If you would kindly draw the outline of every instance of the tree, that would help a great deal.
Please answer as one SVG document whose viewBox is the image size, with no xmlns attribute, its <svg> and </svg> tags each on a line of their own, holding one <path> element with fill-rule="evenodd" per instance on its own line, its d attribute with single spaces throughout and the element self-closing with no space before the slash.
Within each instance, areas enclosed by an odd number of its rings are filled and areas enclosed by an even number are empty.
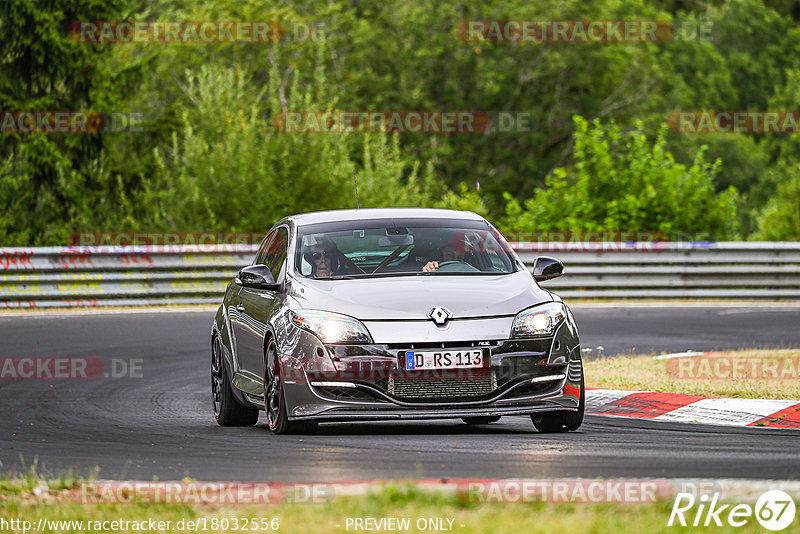
<svg viewBox="0 0 800 534">
<path fill-rule="evenodd" d="M 100 46 L 71 41 L 67 30 L 71 23 L 82 20 L 108 20 L 120 17 L 122 1 L 60 0 L 56 8 L 49 0 L 6 0 L 0 4 L 0 25 L 3 29 L 3 37 L 0 41 L 0 109 L 7 111 L 109 111 L 120 96 L 121 76 L 112 75 L 105 62 L 105 51 Z M 100 134 L 79 134 L 7 133 L 1 134 L 0 155 L 0 241 L 6 245 L 65 243 L 70 229 L 76 221 L 93 212 L 97 199 L 104 197 L 115 184 L 105 183 L 94 171 L 104 148 L 104 137 Z"/>
</svg>

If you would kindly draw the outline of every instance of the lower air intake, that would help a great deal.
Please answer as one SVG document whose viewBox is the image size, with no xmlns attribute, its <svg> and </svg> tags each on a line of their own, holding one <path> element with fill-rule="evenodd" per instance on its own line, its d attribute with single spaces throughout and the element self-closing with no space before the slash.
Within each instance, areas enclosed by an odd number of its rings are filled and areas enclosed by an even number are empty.
<svg viewBox="0 0 800 534">
<path fill-rule="evenodd" d="M 396 377 L 390 378 L 388 385 L 388 393 L 398 398 L 421 400 L 434 400 L 480 397 L 490 394 L 498 388 L 494 371 L 481 376 L 462 378 L 430 378 L 424 377 L 416 378 Z"/>
</svg>

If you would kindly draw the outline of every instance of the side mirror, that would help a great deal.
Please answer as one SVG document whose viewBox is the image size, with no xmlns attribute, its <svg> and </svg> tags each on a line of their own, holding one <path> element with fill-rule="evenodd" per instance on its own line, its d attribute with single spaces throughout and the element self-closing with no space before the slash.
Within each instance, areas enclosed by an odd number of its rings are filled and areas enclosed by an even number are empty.
<svg viewBox="0 0 800 534">
<path fill-rule="evenodd" d="M 242 269 L 238 272 L 235 282 L 239 285 L 250 288 L 272 290 L 276 290 L 280 287 L 275 281 L 272 273 L 265 264 L 248 266 Z"/>
<path fill-rule="evenodd" d="M 533 278 L 538 282 L 544 281 L 564 275 L 564 267 L 560 260 L 546 256 L 538 256 L 534 263 L 533 274 Z"/>
</svg>

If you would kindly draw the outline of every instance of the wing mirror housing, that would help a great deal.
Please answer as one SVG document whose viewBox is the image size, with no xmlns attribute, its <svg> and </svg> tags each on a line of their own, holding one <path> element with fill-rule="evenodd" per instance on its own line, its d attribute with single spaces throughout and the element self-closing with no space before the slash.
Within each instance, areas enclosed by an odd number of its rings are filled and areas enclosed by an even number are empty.
<svg viewBox="0 0 800 534">
<path fill-rule="evenodd" d="M 564 266 L 562 262 L 554 258 L 546 256 L 540 256 L 535 259 L 533 270 L 533 278 L 538 282 L 544 281 L 562 276 L 564 273 Z"/>
<path fill-rule="evenodd" d="M 238 285 L 245 287 L 257 289 L 274 290 L 278 290 L 280 285 L 274 279 L 272 273 L 266 265 L 261 264 L 259 265 L 253 265 L 245 267 L 238 272 L 235 281 Z"/>
</svg>

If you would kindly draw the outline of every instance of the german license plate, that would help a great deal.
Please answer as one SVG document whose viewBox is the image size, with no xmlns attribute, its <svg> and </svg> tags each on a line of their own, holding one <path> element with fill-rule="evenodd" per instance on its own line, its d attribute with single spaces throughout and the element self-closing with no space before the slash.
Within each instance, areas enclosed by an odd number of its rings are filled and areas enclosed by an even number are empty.
<svg viewBox="0 0 800 534">
<path fill-rule="evenodd" d="M 473 368 L 483 367 L 484 363 L 483 350 L 460 350 L 446 351 L 431 351 L 417 352 L 407 351 L 405 354 L 405 370 L 433 369 L 450 369 Z"/>
</svg>

